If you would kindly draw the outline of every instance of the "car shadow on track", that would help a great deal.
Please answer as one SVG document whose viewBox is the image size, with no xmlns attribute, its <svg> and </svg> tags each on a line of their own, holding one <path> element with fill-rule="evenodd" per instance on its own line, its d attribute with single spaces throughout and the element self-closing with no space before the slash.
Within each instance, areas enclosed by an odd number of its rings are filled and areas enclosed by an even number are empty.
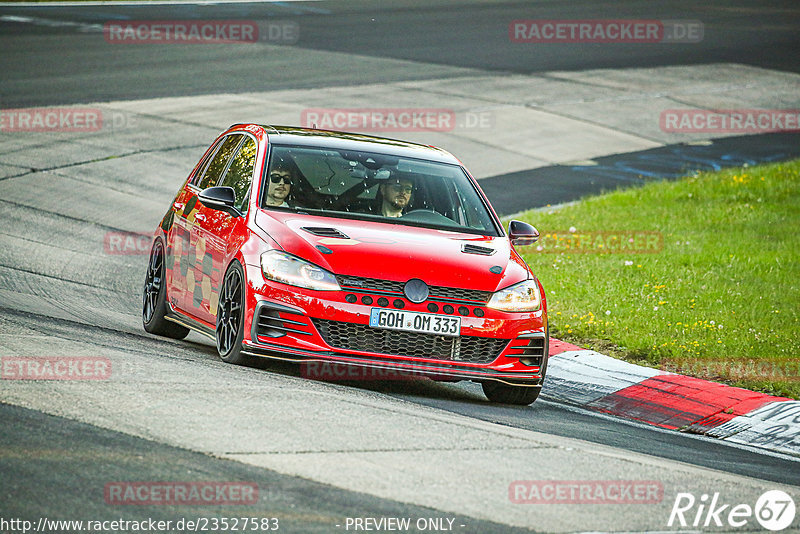
<svg viewBox="0 0 800 534">
<path fill-rule="evenodd" d="M 407 398 L 446 401 L 486 405 L 488 402 L 477 384 L 473 384 L 477 388 L 474 392 L 454 384 L 457 383 L 436 381 L 423 377 L 380 380 L 380 379 L 346 380 L 339 378 L 311 377 L 304 371 L 303 364 L 265 360 L 256 360 L 249 366 L 261 370 L 329 384 L 335 384 L 340 386 Z"/>
<path fill-rule="evenodd" d="M 309 376 L 302 363 L 281 361 L 264 358 L 253 358 L 245 366 L 260 371 L 350 388 L 384 394 L 427 405 L 445 407 L 450 403 L 480 406 L 491 406 L 516 410 L 530 408 L 519 406 L 509 406 L 493 404 L 488 401 L 482 392 L 479 384 L 469 381 L 453 382 L 437 381 L 422 377 L 400 377 L 392 379 L 382 379 L 370 378 L 359 380 L 346 380 L 329 374 L 323 377 Z M 221 363 L 214 345 L 188 339 L 183 341 L 198 353 L 202 353 L 201 358 L 205 360 L 215 360 Z"/>
</svg>

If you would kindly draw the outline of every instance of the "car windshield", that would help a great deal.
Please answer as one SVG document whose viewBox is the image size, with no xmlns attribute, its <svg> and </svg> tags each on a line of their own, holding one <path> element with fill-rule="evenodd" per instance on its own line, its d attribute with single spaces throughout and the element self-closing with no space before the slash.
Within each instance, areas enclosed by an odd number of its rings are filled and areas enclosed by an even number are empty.
<svg viewBox="0 0 800 534">
<path fill-rule="evenodd" d="M 489 235 L 499 235 L 497 226 L 485 203 L 461 167 L 457 165 L 375 153 L 324 148 L 273 145 L 261 202 L 261 207 L 298 211 L 322 215 L 373 220 L 413 226 L 421 226 Z"/>
</svg>

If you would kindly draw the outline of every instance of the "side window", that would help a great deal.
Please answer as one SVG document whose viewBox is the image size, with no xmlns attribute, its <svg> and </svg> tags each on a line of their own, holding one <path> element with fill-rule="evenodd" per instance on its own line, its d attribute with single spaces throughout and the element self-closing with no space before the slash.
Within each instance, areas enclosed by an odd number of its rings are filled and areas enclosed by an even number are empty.
<svg viewBox="0 0 800 534">
<path fill-rule="evenodd" d="M 256 142 L 248 136 L 245 139 L 239 150 L 232 160 L 224 179 L 220 185 L 232 187 L 235 192 L 236 206 L 240 211 L 245 212 L 247 208 L 248 195 L 252 182 L 256 158 L 257 146 Z"/>
<path fill-rule="evenodd" d="M 208 166 L 202 178 L 197 183 L 197 187 L 201 190 L 216 185 L 220 177 L 226 168 L 227 164 L 236 148 L 241 140 L 242 134 L 229 135 L 223 142 Z"/>
<path fill-rule="evenodd" d="M 212 147 L 204 156 L 193 175 L 190 183 L 195 186 L 197 186 L 201 179 L 210 161 L 213 157 L 221 144 L 221 140 L 220 142 L 214 144 Z"/>
</svg>

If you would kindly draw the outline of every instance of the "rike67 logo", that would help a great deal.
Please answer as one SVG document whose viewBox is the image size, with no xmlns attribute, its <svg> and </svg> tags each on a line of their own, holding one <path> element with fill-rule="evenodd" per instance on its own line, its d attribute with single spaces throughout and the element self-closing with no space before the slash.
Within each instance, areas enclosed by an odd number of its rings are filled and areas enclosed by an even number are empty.
<svg viewBox="0 0 800 534">
<path fill-rule="evenodd" d="M 716 492 L 711 496 L 703 493 L 698 500 L 692 493 L 678 493 L 671 512 L 668 523 L 669 527 L 677 526 L 686 527 L 690 525 L 694 527 L 726 527 L 741 528 L 747 526 L 754 518 L 762 528 L 772 531 L 780 531 L 790 527 L 794 521 L 796 510 L 794 500 L 786 493 L 780 490 L 770 490 L 761 495 L 753 507 L 749 504 L 734 504 L 726 503 L 720 498 L 720 494 Z"/>
</svg>

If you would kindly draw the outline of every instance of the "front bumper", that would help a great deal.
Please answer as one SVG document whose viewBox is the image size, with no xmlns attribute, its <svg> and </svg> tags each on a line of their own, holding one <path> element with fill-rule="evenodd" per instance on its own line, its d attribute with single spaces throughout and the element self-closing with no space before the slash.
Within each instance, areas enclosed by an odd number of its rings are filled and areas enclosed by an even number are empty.
<svg viewBox="0 0 800 534">
<path fill-rule="evenodd" d="M 508 313 L 487 308 L 483 302 L 460 299 L 434 299 L 416 305 L 402 295 L 384 288 L 373 290 L 361 287 L 343 287 L 343 291 L 313 291 L 272 282 L 255 275 L 250 281 L 252 291 L 247 306 L 246 333 L 243 345 L 243 354 L 295 362 L 329 362 L 368 369 L 396 370 L 408 375 L 417 375 L 446 380 L 496 380 L 515 385 L 537 387 L 541 385 L 548 352 L 547 321 L 545 310 L 528 313 Z M 432 313 L 432 301 L 440 314 L 461 316 L 461 337 L 450 337 L 377 329 L 369 326 L 370 310 L 377 306 Z"/>
</svg>

